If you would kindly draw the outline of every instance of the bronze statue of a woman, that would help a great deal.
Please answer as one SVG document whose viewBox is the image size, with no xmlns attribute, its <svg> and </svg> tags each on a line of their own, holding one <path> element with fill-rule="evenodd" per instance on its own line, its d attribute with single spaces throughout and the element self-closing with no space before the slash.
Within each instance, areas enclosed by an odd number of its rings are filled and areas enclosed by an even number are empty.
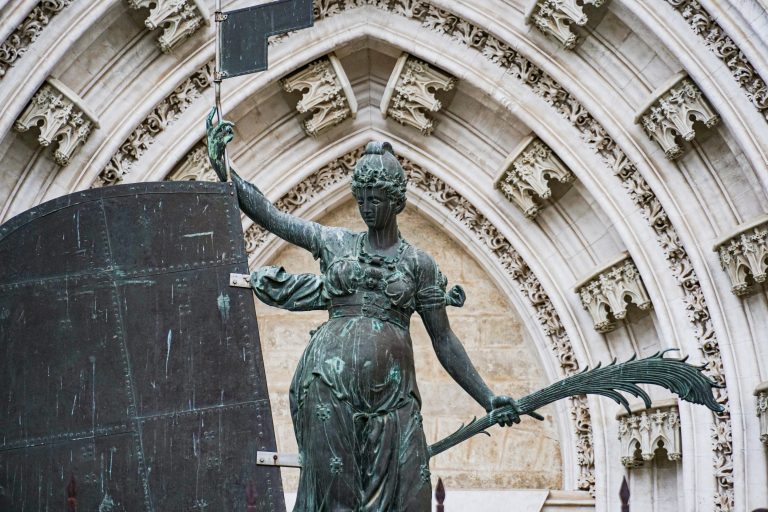
<svg viewBox="0 0 768 512">
<path fill-rule="evenodd" d="M 241 209 L 254 221 L 286 241 L 310 251 L 320 262 L 321 274 L 292 275 L 277 267 L 265 267 L 253 273 L 250 283 L 259 299 L 270 305 L 290 310 L 328 310 L 330 319 L 314 331 L 297 367 L 290 389 L 290 407 L 302 465 L 295 512 L 344 511 L 386 512 L 429 511 L 431 504 L 429 457 L 420 414 L 421 400 L 416 383 L 409 321 L 414 310 L 421 316 L 440 362 L 455 381 L 489 412 L 508 405 L 499 422 L 507 426 L 519 421 L 513 398 L 494 394 L 480 377 L 449 324 L 445 306 L 462 306 L 465 296 L 459 285 L 446 292 L 446 280 L 431 257 L 402 238 L 398 230 L 397 215 L 405 208 L 406 178 L 389 142 L 370 142 L 353 170 L 352 191 L 368 231 L 359 233 L 306 221 L 277 210 L 258 188 L 231 171 Z M 225 181 L 224 148 L 233 136 L 232 124 L 224 121 L 212 126 L 214 109 L 207 119 L 209 158 L 219 178 Z"/>
</svg>

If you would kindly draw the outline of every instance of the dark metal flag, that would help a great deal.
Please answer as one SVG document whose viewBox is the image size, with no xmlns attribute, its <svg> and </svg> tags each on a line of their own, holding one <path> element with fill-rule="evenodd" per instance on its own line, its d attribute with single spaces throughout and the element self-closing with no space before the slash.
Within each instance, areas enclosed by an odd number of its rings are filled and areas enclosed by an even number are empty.
<svg viewBox="0 0 768 512">
<path fill-rule="evenodd" d="M 267 69 L 268 58 L 267 45 L 268 37 L 279 34 L 312 26 L 314 21 L 312 0 L 279 0 L 279 1 L 222 13 L 221 20 L 221 37 L 219 43 L 221 78 L 229 78 Z"/>
<path fill-rule="evenodd" d="M 285 511 L 279 469 L 257 466 L 257 451 L 275 449 L 275 440 L 251 290 L 229 287 L 230 273 L 248 272 L 238 205 L 232 184 L 189 182 L 135 184 L 96 189 L 65 196 L 25 212 L 0 227 L 0 380 L 3 396 L 0 406 L 0 511 L 9 512 L 25 510 L 194 511 Z"/>
</svg>

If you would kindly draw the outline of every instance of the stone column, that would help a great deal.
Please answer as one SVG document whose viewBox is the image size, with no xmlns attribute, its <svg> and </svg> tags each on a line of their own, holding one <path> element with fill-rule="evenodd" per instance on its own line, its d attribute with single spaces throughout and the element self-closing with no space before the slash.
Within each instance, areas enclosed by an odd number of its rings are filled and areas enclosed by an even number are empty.
<svg viewBox="0 0 768 512">
<path fill-rule="evenodd" d="M 390 77 L 383 96 L 380 108 L 384 117 L 391 117 L 404 125 L 408 125 L 417 129 L 424 135 L 430 135 L 434 129 L 435 122 L 425 113 L 430 112 L 438 112 L 443 106 L 441 101 L 437 99 L 435 94 L 437 90 L 448 91 L 454 88 L 456 79 L 450 75 L 404 52 L 399 58 Z"/>
<path fill-rule="evenodd" d="M 758 288 L 757 284 L 764 283 L 768 274 L 768 215 L 763 215 L 749 222 L 737 227 L 734 232 L 719 239 L 715 244 L 713 250 L 718 253 L 721 266 L 731 280 L 731 291 L 738 296 L 746 296 Z"/>
<path fill-rule="evenodd" d="M 357 102 L 346 74 L 338 58 L 333 54 L 329 54 L 281 80 L 282 87 L 288 92 L 300 91 L 304 94 L 295 107 L 300 114 L 312 113 L 312 117 L 302 122 L 302 126 L 307 134 L 313 137 L 349 118 L 355 118 L 357 111 Z"/>
<path fill-rule="evenodd" d="M 701 91 L 685 72 L 680 72 L 651 94 L 650 98 L 635 116 L 635 123 L 641 124 L 648 136 L 659 144 L 668 159 L 673 160 L 681 156 L 685 152 L 680 139 L 690 142 L 695 138 L 694 121 L 700 121 L 707 127 L 713 127 L 719 123 L 720 118 L 703 95 Z"/>
<path fill-rule="evenodd" d="M 528 136 L 523 140 L 515 151 L 505 160 L 500 173 L 495 182 L 495 187 L 501 191 L 507 198 L 522 210 L 526 217 L 533 219 L 543 207 L 542 201 L 551 198 L 552 193 L 549 182 L 555 180 L 565 184 L 573 181 L 574 177 L 572 173 L 550 148 L 535 136 Z"/>
<path fill-rule="evenodd" d="M 55 162 L 62 166 L 67 165 L 80 145 L 84 144 L 93 128 L 99 128 L 96 116 L 88 110 L 83 100 L 66 86 L 55 78 L 49 77 L 33 97 L 14 125 L 16 131 L 25 132 L 32 128 L 39 128 L 38 143 L 43 146 L 48 146 L 57 141 L 57 146 L 53 154 Z"/>
<path fill-rule="evenodd" d="M 616 328 L 616 320 L 622 320 L 626 318 L 629 303 L 634 304 L 641 310 L 648 310 L 653 307 L 636 266 L 627 253 L 607 264 L 598 268 L 576 284 L 575 288 L 585 309 L 589 312 L 593 320 L 595 329 L 602 333 L 610 332 Z"/>
</svg>

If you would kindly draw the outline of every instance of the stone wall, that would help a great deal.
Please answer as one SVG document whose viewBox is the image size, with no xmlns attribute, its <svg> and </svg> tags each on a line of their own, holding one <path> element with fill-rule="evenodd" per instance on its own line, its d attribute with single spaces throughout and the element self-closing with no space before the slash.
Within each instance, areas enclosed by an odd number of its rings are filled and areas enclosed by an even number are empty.
<svg viewBox="0 0 768 512">
<path fill-rule="evenodd" d="M 449 286 L 460 283 L 468 294 L 464 308 L 448 308 L 452 326 L 481 374 L 495 392 L 519 396 L 546 385 L 542 370 L 519 318 L 487 274 L 463 248 L 412 207 L 407 207 L 399 220 L 403 237 L 431 254 L 449 280 Z M 542 424 L 528 418 L 513 429 L 492 428 L 492 437 L 479 436 L 434 458 L 431 467 L 434 481 L 440 475 L 449 489 L 562 488 L 562 470 L 560 447 L 551 411 L 544 409 L 545 420 Z M 327 319 L 325 312 L 288 312 L 257 303 L 257 311 L 279 449 L 289 453 L 297 450 L 288 407 L 288 391 L 295 366 L 309 338 L 309 331 Z M 484 412 L 448 375 L 438 362 L 420 318 L 414 314 L 411 325 L 419 387 L 423 400 L 424 425 L 429 444 L 454 431 L 463 423 Z M 319 272 L 319 267 L 307 251 L 287 246 L 269 263 L 283 266 L 291 272 Z M 348 227 L 355 230 L 364 230 L 353 201 L 319 219 L 322 224 Z M 296 491 L 298 469 L 283 469 L 285 491 Z"/>
</svg>

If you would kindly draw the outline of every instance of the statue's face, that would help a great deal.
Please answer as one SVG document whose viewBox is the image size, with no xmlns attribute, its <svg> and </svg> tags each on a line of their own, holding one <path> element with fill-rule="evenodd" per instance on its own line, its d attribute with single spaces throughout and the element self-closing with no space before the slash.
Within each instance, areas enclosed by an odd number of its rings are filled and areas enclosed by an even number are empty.
<svg viewBox="0 0 768 512">
<path fill-rule="evenodd" d="M 386 192 L 383 188 L 377 187 L 366 187 L 358 192 L 356 197 L 361 217 L 369 228 L 380 229 L 386 226 L 396 215 L 395 209 Z"/>
</svg>

